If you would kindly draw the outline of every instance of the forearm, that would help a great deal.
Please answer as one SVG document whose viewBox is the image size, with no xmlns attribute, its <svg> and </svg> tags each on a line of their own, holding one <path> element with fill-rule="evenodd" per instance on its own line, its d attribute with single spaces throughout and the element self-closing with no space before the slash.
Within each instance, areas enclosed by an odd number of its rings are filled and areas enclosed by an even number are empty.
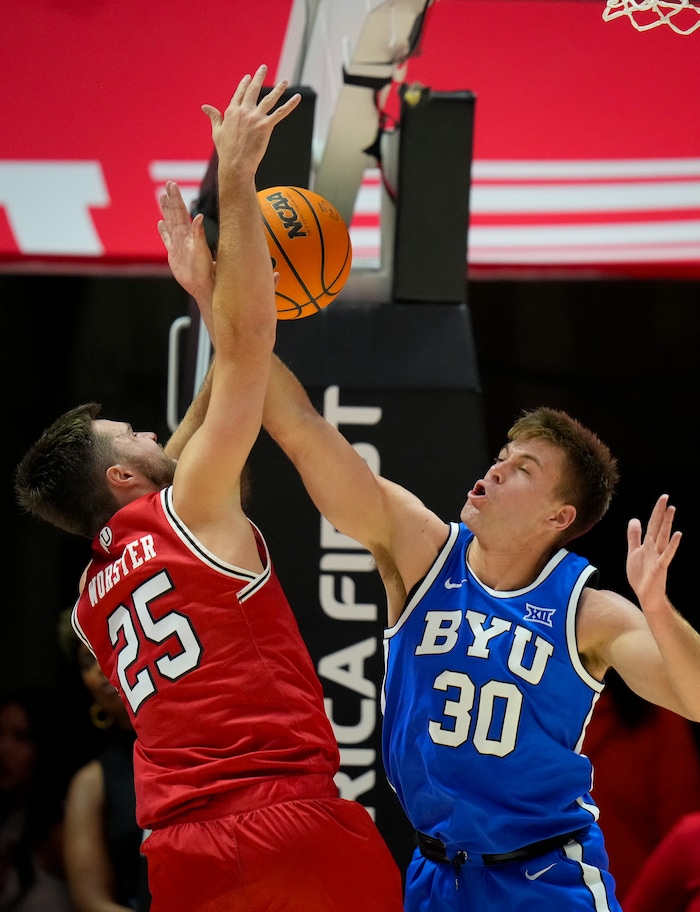
<svg viewBox="0 0 700 912">
<path fill-rule="evenodd" d="M 669 681 L 679 706 L 676 711 L 695 722 L 700 721 L 700 635 L 665 597 L 662 605 L 655 605 L 655 611 L 644 612 L 647 622 L 661 654 Z"/>
<path fill-rule="evenodd" d="M 193 434 L 202 424 L 208 407 L 212 383 L 214 359 L 212 358 L 209 368 L 200 389 L 190 405 L 180 423 L 167 442 L 164 448 L 166 454 L 173 459 L 178 459 L 184 447 Z"/>
<path fill-rule="evenodd" d="M 211 326 L 206 327 L 220 357 L 234 357 L 239 363 L 252 362 L 258 350 L 272 351 L 277 330 L 277 318 L 272 269 L 257 198 L 251 183 L 251 188 L 241 188 L 228 198 L 233 200 L 228 218 L 222 221 L 217 268 L 211 311 Z"/>
<path fill-rule="evenodd" d="M 307 418 L 318 417 L 318 413 L 301 383 L 287 366 L 273 353 L 269 380 L 263 410 L 263 427 L 289 456 L 292 449 L 304 443 L 302 422 Z"/>
<path fill-rule="evenodd" d="M 272 266 L 255 184 L 255 176 L 261 153 L 257 130 L 253 126 L 244 106 L 231 105 L 223 120 L 231 129 L 217 133 L 219 212 L 216 275 L 213 292 L 211 338 L 216 340 L 216 348 L 220 358 L 233 356 L 243 364 L 249 359 L 254 366 L 257 350 L 274 347 L 277 319 Z"/>
<path fill-rule="evenodd" d="M 386 540 L 386 521 L 381 486 L 373 471 L 346 438 L 317 411 L 299 380 L 274 354 L 263 413 L 263 426 L 295 466 L 309 495 L 320 513 L 340 531 L 369 548 L 371 544 Z"/>
<path fill-rule="evenodd" d="M 211 288 L 206 294 L 201 292 L 196 296 L 192 295 L 199 310 L 201 319 L 208 334 L 212 347 L 215 348 L 215 341 L 213 319 L 212 313 L 213 301 L 213 284 Z"/>
</svg>

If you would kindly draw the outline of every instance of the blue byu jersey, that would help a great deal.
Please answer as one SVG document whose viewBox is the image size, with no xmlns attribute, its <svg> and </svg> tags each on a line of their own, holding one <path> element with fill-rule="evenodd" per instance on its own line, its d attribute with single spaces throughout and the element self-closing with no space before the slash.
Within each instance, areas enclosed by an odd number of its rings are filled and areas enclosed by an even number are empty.
<svg viewBox="0 0 700 912">
<path fill-rule="evenodd" d="M 445 842 L 449 858 L 460 849 L 476 854 L 509 852 L 539 840 L 576 830 L 598 819 L 598 810 L 591 799 L 592 767 L 581 747 L 585 730 L 603 686 L 584 669 L 577 650 L 575 625 L 578 598 L 597 570 L 584 559 L 561 548 L 530 586 L 516 591 L 494 591 L 479 581 L 467 566 L 467 549 L 474 535 L 464 524 L 451 523 L 448 540 L 427 575 L 413 592 L 397 624 L 385 632 L 385 676 L 382 696 L 384 762 L 387 776 L 414 828 Z"/>
</svg>

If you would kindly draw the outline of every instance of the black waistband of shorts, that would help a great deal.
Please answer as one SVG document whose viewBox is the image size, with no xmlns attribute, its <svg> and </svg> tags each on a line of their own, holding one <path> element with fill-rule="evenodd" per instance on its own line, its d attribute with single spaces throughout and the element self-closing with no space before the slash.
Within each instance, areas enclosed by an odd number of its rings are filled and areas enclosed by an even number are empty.
<svg viewBox="0 0 700 912">
<path fill-rule="evenodd" d="M 483 864 L 487 866 L 533 858 L 552 850 L 563 846 L 583 833 L 585 829 L 580 829 L 575 831 L 541 840 L 510 852 L 499 854 L 484 854 L 480 856 Z M 444 843 L 438 839 L 416 831 L 415 839 L 422 855 L 430 860 L 442 863 L 447 863 L 459 868 L 468 860 L 468 853 L 462 850 L 457 852 L 453 858 L 448 857 Z"/>
</svg>

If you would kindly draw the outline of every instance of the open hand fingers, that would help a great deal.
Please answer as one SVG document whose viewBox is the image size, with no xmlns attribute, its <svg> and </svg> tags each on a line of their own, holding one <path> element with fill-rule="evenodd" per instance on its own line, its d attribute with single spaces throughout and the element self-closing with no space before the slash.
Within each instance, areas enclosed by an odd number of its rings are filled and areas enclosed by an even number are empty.
<svg viewBox="0 0 700 912">
<path fill-rule="evenodd" d="M 668 495 L 664 494 L 658 498 L 650 516 L 647 526 L 647 536 L 654 538 L 658 535 L 668 503 Z"/>
<path fill-rule="evenodd" d="M 197 237 L 204 236 L 204 217 L 203 213 L 198 213 L 192 221 L 192 228 L 193 234 Z"/>
<path fill-rule="evenodd" d="M 247 74 L 242 77 L 229 103 L 227 110 L 240 106 L 246 103 L 253 107 L 257 104 L 261 88 L 268 70 L 266 65 L 259 66 L 254 75 Z M 211 109 L 211 106 L 202 106 L 203 111 L 206 108 Z"/>
<path fill-rule="evenodd" d="M 162 241 L 167 250 L 170 246 L 170 235 L 163 219 L 160 219 L 157 224 L 158 231 Z"/>
<path fill-rule="evenodd" d="M 202 104 L 201 109 L 209 118 L 213 129 L 221 124 L 223 120 L 221 112 L 213 106 L 206 104 Z"/>
<path fill-rule="evenodd" d="M 657 535 L 657 546 L 660 548 L 666 546 L 671 538 L 672 532 L 672 527 L 675 516 L 676 508 L 669 505 L 665 509 Z"/>
<path fill-rule="evenodd" d="M 656 567 L 666 570 L 670 564 L 678 548 L 682 536 L 680 531 L 673 532 L 672 527 L 675 516 L 676 508 L 668 503 L 668 495 L 664 494 L 659 497 L 652 511 L 646 530 L 642 536 L 641 522 L 637 519 L 631 519 L 628 525 L 628 554 L 632 554 L 635 550 L 642 555 L 646 554 L 646 560 L 651 560 Z"/>
<path fill-rule="evenodd" d="M 189 227 L 191 219 L 177 183 L 173 181 L 167 181 L 165 191 L 161 196 L 161 208 L 171 230 L 176 227 L 182 226 Z"/>
<path fill-rule="evenodd" d="M 167 250 L 170 250 L 171 240 L 171 231 L 173 226 L 173 222 L 171 208 L 171 185 L 173 182 L 167 181 L 164 190 L 160 195 L 159 200 L 163 217 L 158 221 L 157 226 L 159 234 Z"/>
<path fill-rule="evenodd" d="M 640 521 L 636 518 L 632 518 L 628 524 L 627 533 L 628 549 L 630 550 L 635 549 L 640 547 L 642 534 Z"/>
<path fill-rule="evenodd" d="M 679 531 L 675 531 L 659 556 L 659 562 L 664 569 L 667 569 L 676 553 L 682 537 L 682 533 Z"/>
<path fill-rule="evenodd" d="M 168 252 L 173 245 L 175 236 L 190 231 L 191 221 L 190 216 L 178 186 L 175 181 L 167 181 L 164 192 L 160 195 L 160 204 L 163 217 L 159 220 L 157 225 L 160 236 Z"/>
<path fill-rule="evenodd" d="M 231 168 L 239 173 L 252 167 L 257 168 L 266 150 L 272 131 L 278 123 L 297 107 L 301 100 L 301 95 L 297 92 L 282 105 L 280 100 L 288 85 L 287 79 L 280 81 L 268 92 L 260 98 L 264 80 L 268 72 L 267 66 L 263 65 L 257 69 L 252 77 L 248 74 L 242 78 L 228 106 L 223 114 L 212 105 L 202 105 L 202 110 L 210 119 L 214 143 L 219 156 L 219 170 Z"/>
<path fill-rule="evenodd" d="M 257 103 L 262 86 L 268 71 L 268 66 L 264 64 L 259 66 L 253 75 L 249 80 L 245 88 L 243 98 L 254 105 Z"/>
<path fill-rule="evenodd" d="M 676 552 L 681 540 L 681 531 L 672 532 L 672 527 L 675 516 L 676 508 L 667 504 L 668 497 L 659 499 L 664 501 L 665 505 L 658 524 L 656 535 L 654 539 L 654 544 L 659 557 L 659 563 L 665 569 L 668 567 Z M 656 510 L 660 502 L 657 502 Z"/>
<path fill-rule="evenodd" d="M 672 527 L 675 514 L 675 507 L 668 504 L 668 495 L 664 494 L 659 497 L 653 509 L 648 523 L 645 540 L 656 545 L 658 551 L 662 551 L 668 543 L 671 536 Z"/>
<path fill-rule="evenodd" d="M 300 102 L 301 96 L 297 93 L 277 109 L 273 110 L 288 87 L 288 80 L 281 80 L 261 98 L 260 93 L 269 68 L 265 65 L 261 65 L 252 77 L 248 73 L 240 82 L 229 104 L 229 108 L 241 105 L 247 105 L 253 108 L 257 107 L 263 114 L 272 115 L 274 124 L 288 115 Z"/>
<path fill-rule="evenodd" d="M 275 125 L 280 121 L 288 116 L 298 105 L 301 101 L 301 94 L 296 93 L 286 101 L 286 102 L 275 109 L 268 115 Z M 286 89 L 287 85 L 285 82 L 282 92 Z"/>
<path fill-rule="evenodd" d="M 297 107 L 301 100 L 301 95 L 297 92 L 281 105 L 277 108 L 276 106 L 288 87 L 288 80 L 285 79 L 280 81 L 263 97 L 256 101 L 258 109 L 263 113 L 268 115 L 274 124 L 285 118 L 289 113 Z M 255 84 L 255 79 L 251 85 L 252 90 Z"/>
<path fill-rule="evenodd" d="M 235 103 L 241 104 L 245 97 L 255 77 L 249 74 L 245 74 L 241 79 L 232 97 L 229 107 Z M 256 75 L 258 74 L 263 67 L 259 67 Z M 261 78 L 258 85 L 262 85 L 262 79 Z"/>
</svg>

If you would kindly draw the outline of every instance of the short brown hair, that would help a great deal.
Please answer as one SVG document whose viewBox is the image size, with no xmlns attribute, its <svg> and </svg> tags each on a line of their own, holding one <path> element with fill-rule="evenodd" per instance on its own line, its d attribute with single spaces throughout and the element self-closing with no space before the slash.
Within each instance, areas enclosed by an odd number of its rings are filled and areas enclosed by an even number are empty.
<svg viewBox="0 0 700 912">
<path fill-rule="evenodd" d="M 563 476 L 558 493 L 568 503 L 573 505 L 577 512 L 576 519 L 566 531 L 562 542 L 570 541 L 582 535 L 595 525 L 607 512 L 619 478 L 617 462 L 606 445 L 590 430 L 565 412 L 545 407 L 540 407 L 523 413 L 508 431 L 508 441 L 541 439 L 551 442 L 563 452 L 565 457 Z"/>
<path fill-rule="evenodd" d="M 92 538 L 117 509 L 118 505 L 105 480 L 106 469 L 113 463 L 115 455 L 111 440 L 105 435 L 95 434 L 92 422 L 100 415 L 101 405 L 89 401 L 66 412 L 53 422 L 27 452 L 15 470 L 15 492 L 18 503 L 26 511 L 68 532 Z"/>
</svg>

